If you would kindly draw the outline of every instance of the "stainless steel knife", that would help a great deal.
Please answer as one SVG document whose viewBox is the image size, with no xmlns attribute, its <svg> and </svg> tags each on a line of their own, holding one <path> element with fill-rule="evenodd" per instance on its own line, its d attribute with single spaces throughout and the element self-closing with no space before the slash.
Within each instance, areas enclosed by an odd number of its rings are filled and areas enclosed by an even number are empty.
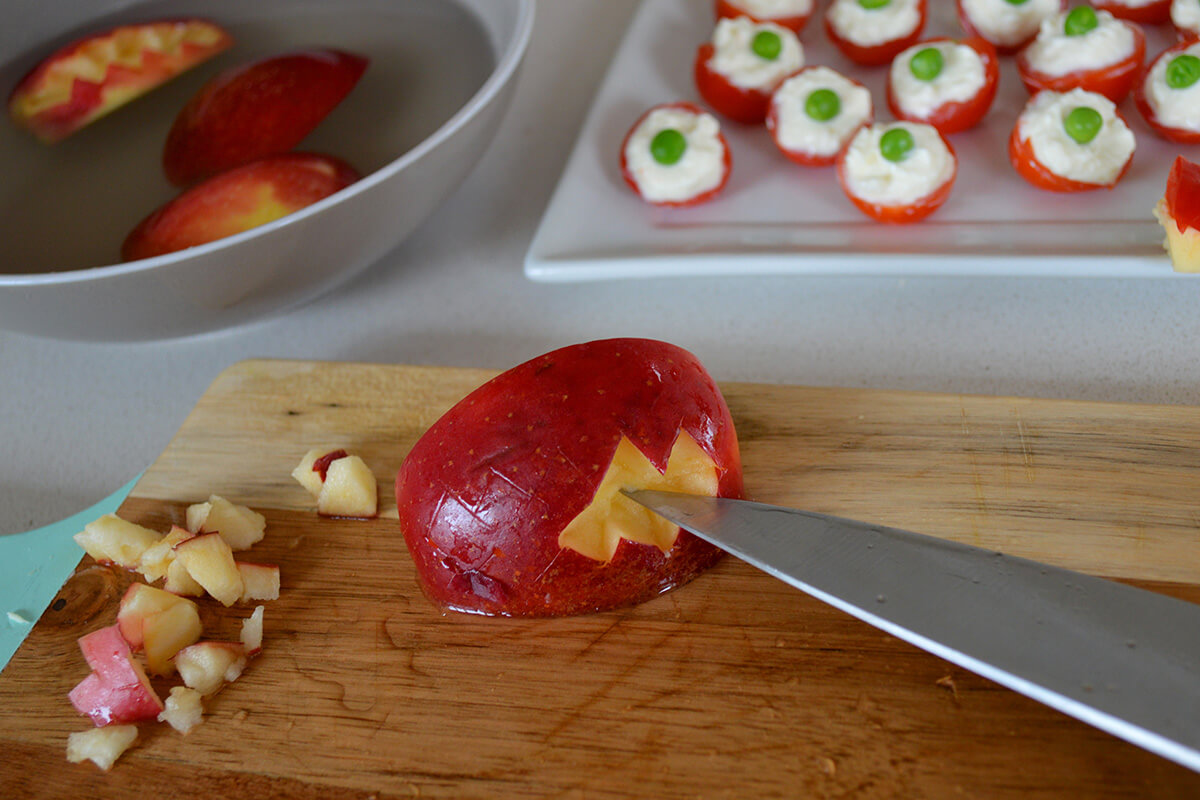
<svg viewBox="0 0 1200 800">
<path fill-rule="evenodd" d="M 1200 605 L 1073 571 L 909 531 L 761 503 L 651 491 L 633 491 L 626 495 L 685 529 L 799 589 L 866 622 L 949 661 L 1200 773 Z"/>
</svg>

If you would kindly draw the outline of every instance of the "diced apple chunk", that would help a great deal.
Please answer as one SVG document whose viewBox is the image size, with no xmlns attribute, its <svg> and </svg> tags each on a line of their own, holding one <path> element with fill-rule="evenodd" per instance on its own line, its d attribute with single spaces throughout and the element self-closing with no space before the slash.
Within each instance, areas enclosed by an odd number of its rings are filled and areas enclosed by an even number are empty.
<svg viewBox="0 0 1200 800">
<path fill-rule="evenodd" d="M 90 760 L 103 770 L 108 771 L 119 757 L 136 741 L 138 734 L 137 725 L 113 725 L 102 728 L 97 728 L 69 734 L 66 755 L 71 764 Z"/>
<path fill-rule="evenodd" d="M 169 532 L 160 540 L 146 549 L 142 554 L 139 560 L 138 570 L 150 583 L 166 576 L 169 567 L 175 556 L 173 548 L 177 544 L 193 535 L 191 531 L 179 526 L 172 526 Z"/>
<path fill-rule="evenodd" d="M 247 656 L 252 658 L 262 650 L 264 606 L 258 605 L 251 616 L 244 620 L 241 627 L 240 640 Z"/>
<path fill-rule="evenodd" d="M 314 466 L 319 458 L 332 451 L 326 449 L 310 449 L 302 458 L 299 464 L 290 474 L 315 498 L 319 496 L 324 480 L 323 476 Z"/>
<path fill-rule="evenodd" d="M 370 518 L 377 516 L 378 493 L 375 476 L 362 459 L 354 454 L 330 462 L 317 502 L 318 513 L 324 516 Z"/>
<path fill-rule="evenodd" d="M 188 573 L 184 563 L 176 558 L 169 564 L 164 585 L 164 590 L 176 595 L 192 597 L 199 597 L 205 594 L 204 588 Z"/>
<path fill-rule="evenodd" d="M 196 610 L 194 603 L 170 592 L 140 583 L 133 583 L 122 597 L 117 616 L 117 623 L 123 637 L 133 650 L 140 650 L 143 645 L 143 626 L 147 618 L 164 611 L 178 604 L 186 604 L 192 607 L 193 614 Z"/>
<path fill-rule="evenodd" d="M 245 562 L 236 562 L 243 581 L 243 591 L 240 599 L 244 601 L 261 600 L 273 600 L 278 599 L 280 592 L 280 571 L 278 566 Z"/>
<path fill-rule="evenodd" d="M 156 532 L 139 525 L 124 520 L 114 514 L 108 514 L 86 525 L 84 530 L 74 536 L 74 540 L 97 562 L 114 564 L 131 569 L 137 569 L 140 559 L 146 549 L 161 540 L 162 536 Z"/>
<path fill-rule="evenodd" d="M 240 675 L 246 664 L 245 648 L 239 643 L 211 641 L 202 641 L 181 650 L 175 657 L 175 665 L 186 686 L 195 690 L 202 695 L 209 695 L 215 693 L 226 683 L 236 680 Z"/>
<path fill-rule="evenodd" d="M 161 676 L 170 675 L 175 671 L 172 659 L 181 649 L 197 642 L 202 632 L 202 627 L 195 604 L 181 598 L 178 603 L 160 612 L 146 617 L 143 624 L 144 648 L 148 670 L 153 674 Z"/>
<path fill-rule="evenodd" d="M 266 520 L 264 516 L 243 505 L 237 505 L 217 495 L 212 495 L 207 502 L 192 505 L 187 510 L 187 528 L 194 533 L 204 533 L 218 532 L 235 551 L 248 549 L 263 538 L 265 534 Z"/>
<path fill-rule="evenodd" d="M 182 563 L 188 574 L 210 595 L 227 607 L 241 599 L 243 591 L 243 582 L 229 545 L 218 533 L 204 533 L 191 538 L 176 546 L 177 562 Z"/>
<path fill-rule="evenodd" d="M 117 625 L 112 625 L 81 637 L 77 642 L 92 672 L 71 690 L 69 699 L 78 711 L 90 717 L 95 725 L 102 726 L 112 723 L 124 723 L 153 718 L 162 710 L 163 705 L 139 662 L 135 660 Z"/>
<path fill-rule="evenodd" d="M 168 723 L 172 728 L 185 735 L 203 721 L 203 706 L 201 693 L 192 688 L 185 686 L 176 686 L 171 688 L 169 695 L 165 702 L 165 708 L 157 717 L 158 721 Z"/>
</svg>

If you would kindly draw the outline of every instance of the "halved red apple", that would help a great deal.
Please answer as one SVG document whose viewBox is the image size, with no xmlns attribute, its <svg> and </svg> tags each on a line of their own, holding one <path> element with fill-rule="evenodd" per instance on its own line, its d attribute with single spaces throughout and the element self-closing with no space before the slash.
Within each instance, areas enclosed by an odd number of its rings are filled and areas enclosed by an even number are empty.
<svg viewBox="0 0 1200 800">
<path fill-rule="evenodd" d="M 21 80 L 10 95 L 8 105 L 12 119 L 47 143 L 57 141 L 172 78 L 232 46 L 233 38 L 220 26 L 202 19 L 177 19 L 122 26 L 87 36 L 60 49 L 45 59 Z"/>
<path fill-rule="evenodd" d="M 163 155 L 164 172 L 171 183 L 183 186 L 268 155 L 286 152 L 298 145 L 354 88 L 370 62 L 364 57 L 336 50 L 322 49 L 286 53 L 228 70 L 209 81 L 180 112 L 168 134 Z"/>
<path fill-rule="evenodd" d="M 612 339 L 565 347 L 519 365 L 486 383 L 454 406 L 424 434 L 407 456 L 395 480 L 399 522 L 424 591 L 435 603 L 457 611 L 518 616 L 565 615 L 640 603 L 687 581 L 719 559 L 720 551 L 650 513 L 619 493 L 619 489 L 655 488 L 736 497 L 742 494 L 741 464 L 732 418 L 718 387 L 695 356 L 669 343 L 642 339 Z"/>
<path fill-rule="evenodd" d="M 355 182 L 360 177 L 352 167 L 333 157 L 316 154 L 286 153 L 264 158 L 218 175 L 184 192 L 148 216 L 125 239 L 121 253 L 125 261 L 147 258 L 203 244 L 236 234 L 275 220 L 306 207 Z"/>
</svg>

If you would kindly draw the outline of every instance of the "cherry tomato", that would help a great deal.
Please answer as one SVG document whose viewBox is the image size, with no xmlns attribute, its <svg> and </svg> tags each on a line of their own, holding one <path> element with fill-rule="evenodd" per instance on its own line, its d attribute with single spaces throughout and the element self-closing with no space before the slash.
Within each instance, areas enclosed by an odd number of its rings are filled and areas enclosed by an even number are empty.
<svg viewBox="0 0 1200 800">
<path fill-rule="evenodd" d="M 771 93 L 755 89 L 744 89 L 734 85 L 723 75 L 711 69 L 708 64 L 714 52 L 714 47 L 711 42 L 706 42 L 698 48 L 694 66 L 694 76 L 697 88 L 701 96 L 715 111 L 735 121 L 747 124 L 761 124 L 765 120 Z"/>
<path fill-rule="evenodd" d="M 877 221 L 892 224 L 906 224 L 916 222 L 930 215 L 944 204 L 950 195 L 957 173 L 957 158 L 952 146 L 942 137 L 952 159 L 954 168 L 949 178 L 925 196 L 906 204 L 888 206 L 866 200 L 852 191 L 846 175 L 845 161 L 848 148 L 843 148 L 838 156 L 836 169 L 839 181 L 845 194 L 861 212 Z"/>
<path fill-rule="evenodd" d="M 1118 104 L 1129 94 L 1139 77 L 1145 53 L 1145 35 L 1135 23 L 1122 22 L 1132 30 L 1134 43 L 1133 51 L 1125 58 L 1106 67 L 1090 70 L 1079 70 L 1062 75 L 1052 76 L 1038 71 L 1029 65 L 1026 56 L 1027 50 L 1023 50 L 1016 56 L 1018 71 L 1024 85 L 1031 95 L 1042 90 L 1064 92 L 1074 88 L 1080 88 L 1101 94 Z"/>
<path fill-rule="evenodd" d="M 876 66 L 889 63 L 898 53 L 918 42 L 927 19 L 927 0 L 918 0 L 919 23 L 912 31 L 895 39 L 875 45 L 860 45 L 843 36 L 830 22 L 830 16 L 827 9 L 824 20 L 824 26 L 828 37 L 845 56 L 856 63 L 865 66 Z"/>
<path fill-rule="evenodd" d="M 790 149 L 785 147 L 780 141 L 778 131 L 778 110 L 776 94 L 773 94 L 769 105 L 766 126 L 776 144 L 785 157 L 793 162 L 803 166 L 818 167 L 832 165 L 836 161 L 840 151 L 830 154 L 819 154 L 808 151 Z M 862 125 L 870 125 L 873 121 L 873 109 L 859 126 L 847 134 L 841 144 L 843 148 Z M 811 65 L 803 68 L 792 75 L 789 79 L 810 70 L 817 69 L 818 65 Z M 857 86 L 864 88 L 862 84 L 854 79 L 842 76 Z"/>
<path fill-rule="evenodd" d="M 1018 119 L 1009 138 L 1008 149 L 1010 161 L 1020 176 L 1037 188 L 1057 192 L 1070 193 L 1105 188 L 1110 189 L 1117 184 L 1128 170 L 1132 160 L 1132 153 L 1118 174 L 1110 183 L 1104 184 L 1079 181 L 1064 177 L 1056 173 L 1036 158 L 1031 141 L 1019 137 L 1020 123 Z M 1117 112 L 1118 117 L 1124 118 Z"/>
<path fill-rule="evenodd" d="M 1158 0 L 1142 5 L 1135 6 L 1121 0 L 1092 0 L 1092 4 L 1096 9 L 1108 11 L 1115 17 L 1142 24 L 1159 24 L 1167 22 L 1170 18 L 1170 12 L 1171 0 Z"/>
<path fill-rule="evenodd" d="M 771 22 L 790 29 L 799 34 L 804 28 L 811 17 L 812 11 L 815 7 L 815 0 L 806 14 L 791 16 L 769 17 L 758 17 L 741 8 L 734 0 L 715 0 L 715 14 L 718 19 L 725 18 L 735 18 L 741 16 L 748 17 L 756 22 Z"/>
<path fill-rule="evenodd" d="M 963 0 L 956 0 L 958 18 L 963 29 L 968 36 L 978 36 L 990 42 L 995 48 L 999 55 L 1010 55 L 1016 52 L 1031 41 L 1037 35 L 1037 27 L 1033 29 L 1029 36 L 1019 42 L 1008 44 L 1002 44 L 987 37 L 973 22 L 964 7 Z M 1066 10 L 1069 0 L 1059 0 L 1060 10 Z"/>
<path fill-rule="evenodd" d="M 1196 43 L 1184 41 L 1164 51 L 1152 61 L 1145 71 L 1143 79 L 1136 86 L 1134 92 L 1135 104 L 1151 129 L 1162 138 L 1182 144 L 1200 144 L 1200 130 L 1167 126 L 1160 122 L 1156 113 L 1147 96 L 1147 86 L 1155 66 L 1164 58 L 1172 58 Z"/>
<path fill-rule="evenodd" d="M 974 49 L 982 61 L 984 72 L 984 84 L 974 96 L 965 101 L 944 103 L 924 117 L 909 114 L 904 111 L 893 90 L 891 75 L 889 70 L 886 95 L 888 106 L 895 117 L 916 122 L 924 122 L 934 126 L 943 135 L 954 134 L 968 129 L 979 123 L 989 110 L 996 95 L 999 78 L 999 68 L 997 50 L 985 38 L 974 36 L 956 42 Z M 925 41 L 929 43 L 956 41 L 947 37 L 936 37 Z"/>
<path fill-rule="evenodd" d="M 699 115 L 707 112 L 695 104 L 687 102 L 673 102 L 654 106 L 640 116 L 623 139 L 620 151 L 620 167 L 622 176 L 626 183 L 645 201 L 645 198 L 627 163 L 626 148 L 630 138 L 652 111 L 667 108 L 675 108 Z M 723 133 L 717 132 L 723 151 L 723 174 L 719 183 L 710 189 L 685 200 L 675 201 L 646 201 L 656 206 L 675 208 L 699 205 L 713 198 L 723 190 L 728 181 L 732 166 L 731 152 Z"/>
<path fill-rule="evenodd" d="M 1200 164 L 1189 162 L 1181 156 L 1177 156 L 1169 173 L 1164 200 L 1166 211 L 1181 233 L 1189 229 L 1200 229 Z"/>
</svg>

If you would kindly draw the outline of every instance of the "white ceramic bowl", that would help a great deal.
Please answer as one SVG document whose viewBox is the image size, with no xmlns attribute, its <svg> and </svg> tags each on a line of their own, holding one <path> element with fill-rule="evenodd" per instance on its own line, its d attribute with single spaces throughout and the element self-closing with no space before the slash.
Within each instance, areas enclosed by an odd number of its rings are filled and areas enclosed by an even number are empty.
<svg viewBox="0 0 1200 800">
<path fill-rule="evenodd" d="M 6 0 L 0 43 L 0 93 L 4 97 L 27 70 L 55 48 L 89 32 L 125 22 L 184 16 L 203 16 L 228 27 L 237 41 L 233 48 L 53 146 L 43 145 L 4 117 L 0 121 L 0 328 L 59 339 L 139 340 L 187 335 L 238 324 L 308 302 L 369 266 L 406 237 L 461 182 L 485 150 L 509 102 L 533 24 L 533 0 L 213 0 L 134 2 L 127 0 Z M 155 258 L 118 264 L 120 243 L 138 221 L 175 194 L 161 173 L 162 144 L 176 113 L 203 82 L 222 69 L 263 56 L 309 46 L 336 47 L 369 56 L 371 64 L 357 87 L 298 148 L 339 156 L 358 168 L 365 178 L 338 193 L 292 215 L 226 239 Z"/>
</svg>

